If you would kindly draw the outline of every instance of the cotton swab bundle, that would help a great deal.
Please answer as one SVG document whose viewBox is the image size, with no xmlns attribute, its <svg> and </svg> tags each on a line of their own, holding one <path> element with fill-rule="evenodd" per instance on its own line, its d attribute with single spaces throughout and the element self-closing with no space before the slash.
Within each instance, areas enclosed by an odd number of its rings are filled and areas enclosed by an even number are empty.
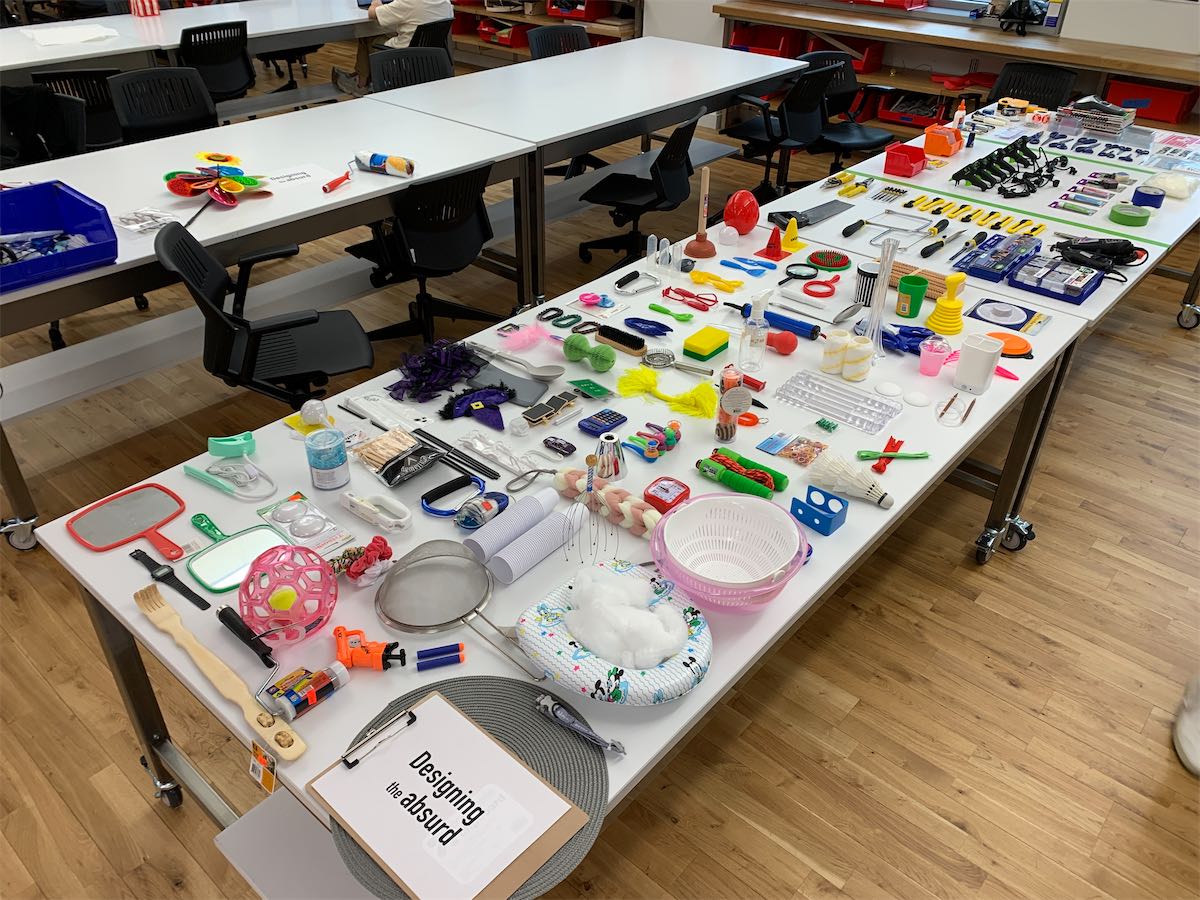
<svg viewBox="0 0 1200 900">
<path fill-rule="evenodd" d="M 832 492 L 869 501 L 884 509 L 890 509 L 895 501 L 864 468 L 855 465 L 845 458 L 826 449 L 809 465 L 806 474 L 812 484 Z"/>
<path fill-rule="evenodd" d="M 687 392 L 676 395 L 670 395 L 658 389 L 657 373 L 653 370 L 640 366 L 626 371 L 618 380 L 617 389 L 621 396 L 628 397 L 650 395 L 667 403 L 672 411 L 700 418 L 711 419 L 715 414 L 718 400 L 716 390 L 707 382 L 702 382 Z"/>
<path fill-rule="evenodd" d="M 531 349 L 550 339 L 552 335 L 545 328 L 535 322 L 518 329 L 499 333 L 500 340 L 506 350 L 511 352 Z"/>
</svg>

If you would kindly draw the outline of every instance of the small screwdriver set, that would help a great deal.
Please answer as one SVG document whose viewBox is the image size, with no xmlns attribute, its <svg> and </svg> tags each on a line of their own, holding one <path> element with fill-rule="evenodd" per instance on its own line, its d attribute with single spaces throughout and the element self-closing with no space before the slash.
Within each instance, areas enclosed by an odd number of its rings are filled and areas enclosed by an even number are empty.
<svg viewBox="0 0 1200 900">
<path fill-rule="evenodd" d="M 1041 240 L 1030 235 L 993 235 L 980 245 L 962 256 L 955 262 L 955 268 L 970 275 L 994 282 L 998 282 L 1021 265 L 1041 249 Z"/>
</svg>

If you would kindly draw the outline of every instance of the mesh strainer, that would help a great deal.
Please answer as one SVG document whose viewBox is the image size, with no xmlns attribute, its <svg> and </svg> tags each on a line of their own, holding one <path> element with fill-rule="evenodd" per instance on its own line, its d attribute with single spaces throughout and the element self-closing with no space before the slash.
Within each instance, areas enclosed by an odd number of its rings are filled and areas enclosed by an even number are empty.
<svg viewBox="0 0 1200 900">
<path fill-rule="evenodd" d="M 659 570 L 692 596 L 701 605 L 716 609 L 749 611 L 776 596 L 803 564 L 808 556 L 809 545 L 798 523 L 786 510 L 764 499 L 742 495 L 708 494 L 689 500 L 670 511 L 654 530 L 650 550 Z"/>
</svg>

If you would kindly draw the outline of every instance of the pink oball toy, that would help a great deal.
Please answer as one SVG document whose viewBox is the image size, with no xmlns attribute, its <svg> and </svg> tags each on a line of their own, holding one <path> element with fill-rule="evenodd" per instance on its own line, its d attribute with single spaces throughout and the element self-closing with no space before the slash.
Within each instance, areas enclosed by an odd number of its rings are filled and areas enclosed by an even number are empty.
<svg viewBox="0 0 1200 900">
<path fill-rule="evenodd" d="M 278 647 L 290 646 L 301 641 L 320 628 L 328 621 L 335 606 L 338 594 L 337 579 L 330 565 L 319 555 L 306 547 L 281 545 L 263 552 L 252 563 L 239 589 L 238 598 L 240 615 L 255 634 L 264 635 L 264 640 Z"/>
</svg>

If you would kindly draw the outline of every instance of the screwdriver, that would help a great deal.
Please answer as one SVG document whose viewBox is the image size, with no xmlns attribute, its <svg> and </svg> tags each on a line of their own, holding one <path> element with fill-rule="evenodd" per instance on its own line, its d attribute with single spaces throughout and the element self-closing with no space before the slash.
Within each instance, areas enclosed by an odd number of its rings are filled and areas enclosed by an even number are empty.
<svg viewBox="0 0 1200 900">
<path fill-rule="evenodd" d="M 946 243 L 953 240 L 965 232 L 964 228 L 951 234 L 941 237 L 922 248 L 919 254 L 922 258 L 928 258 L 944 247 Z"/>
<path fill-rule="evenodd" d="M 944 231 L 950 224 L 949 219 L 943 217 L 933 224 L 927 231 L 932 235 L 937 235 Z M 962 233 L 961 231 L 957 233 Z"/>
<path fill-rule="evenodd" d="M 950 263 L 970 250 L 979 246 L 989 238 L 988 232 L 984 231 L 980 231 L 971 239 L 965 242 L 960 250 L 955 253 L 950 259 Z"/>
</svg>

